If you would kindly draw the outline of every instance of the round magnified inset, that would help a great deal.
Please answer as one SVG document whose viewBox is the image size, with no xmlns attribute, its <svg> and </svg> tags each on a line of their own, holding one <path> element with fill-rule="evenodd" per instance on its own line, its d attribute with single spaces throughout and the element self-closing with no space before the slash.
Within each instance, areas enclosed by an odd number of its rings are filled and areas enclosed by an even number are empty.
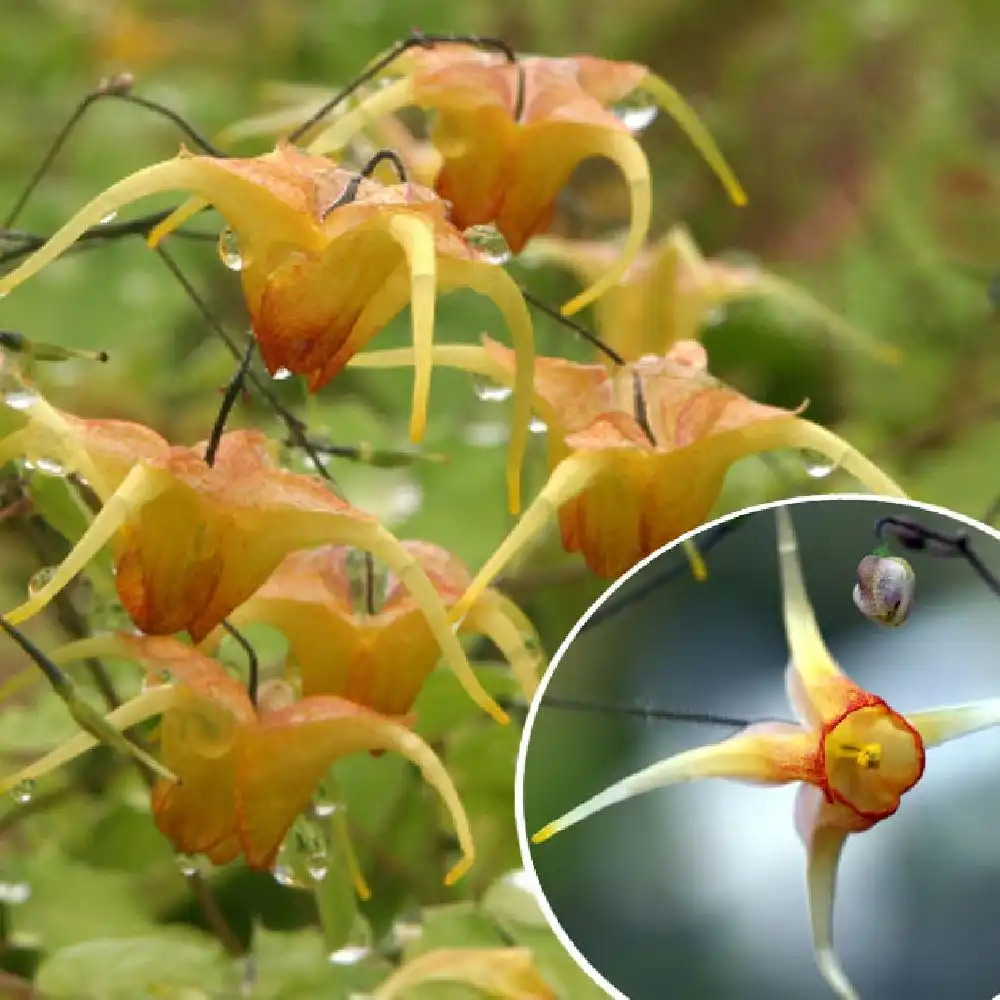
<svg viewBox="0 0 1000 1000">
<path fill-rule="evenodd" d="M 858 496 L 833 496 L 766 505 L 706 526 L 690 536 L 708 564 L 707 580 L 694 579 L 687 554 L 678 545 L 663 550 L 615 584 L 585 615 L 556 655 L 529 714 L 518 763 L 517 818 L 525 866 L 538 880 L 552 924 L 576 958 L 611 995 L 636 1000 L 719 998 L 738 1000 L 938 1000 L 943 996 L 992 998 L 1000 992 L 996 941 L 1000 914 L 1000 534 L 933 506 Z"/>
</svg>

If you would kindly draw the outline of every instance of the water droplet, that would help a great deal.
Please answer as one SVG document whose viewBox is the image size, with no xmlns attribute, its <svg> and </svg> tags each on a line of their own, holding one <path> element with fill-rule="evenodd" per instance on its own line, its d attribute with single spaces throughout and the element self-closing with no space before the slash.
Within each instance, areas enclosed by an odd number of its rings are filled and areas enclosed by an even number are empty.
<svg viewBox="0 0 1000 1000">
<path fill-rule="evenodd" d="M 498 384 L 489 379 L 479 376 L 473 376 L 473 388 L 477 398 L 485 402 L 503 402 L 512 396 L 512 389 Z"/>
<path fill-rule="evenodd" d="M 17 804 L 24 805 L 30 803 L 34 795 L 35 787 L 35 781 L 32 779 L 25 779 L 16 785 L 11 792 L 12 796 Z"/>
<path fill-rule="evenodd" d="M 38 401 L 38 395 L 35 391 L 25 388 L 18 388 L 5 392 L 3 397 L 5 404 L 13 409 L 23 411 L 32 407 Z"/>
<path fill-rule="evenodd" d="M 467 444 L 477 447 L 497 447 L 505 443 L 509 436 L 509 429 L 507 424 L 501 421 L 491 421 L 467 424 L 463 431 L 463 438 Z"/>
<path fill-rule="evenodd" d="M 359 963 L 369 956 L 371 950 L 369 946 L 358 944 L 351 944 L 345 946 L 330 953 L 327 960 L 332 964 L 340 966 L 352 966 Z"/>
<path fill-rule="evenodd" d="M 631 132 L 636 133 L 642 132 L 651 125 L 658 115 L 659 109 L 654 99 L 647 93 L 640 89 L 634 91 L 621 101 L 612 106 L 611 111 Z"/>
<path fill-rule="evenodd" d="M 29 597 L 33 597 L 48 584 L 55 574 L 57 567 L 53 566 L 44 567 L 35 572 L 30 578 L 27 586 Z"/>
<path fill-rule="evenodd" d="M 424 929 L 419 919 L 413 918 L 399 918 L 392 923 L 391 930 L 391 935 L 394 945 L 401 950 L 420 939 L 423 934 Z"/>
<path fill-rule="evenodd" d="M 29 460 L 26 460 L 24 464 L 27 469 L 35 471 L 43 475 L 58 478 L 64 478 L 67 474 L 67 470 L 58 460 L 47 457 L 37 456 Z"/>
<path fill-rule="evenodd" d="M 186 877 L 192 877 L 200 871 L 198 859 L 193 855 L 182 853 L 175 854 L 175 862 L 180 872 Z"/>
<path fill-rule="evenodd" d="M 99 220 L 99 225 L 105 225 L 111 223 L 116 219 L 118 214 L 117 210 L 111 210 Z"/>
<path fill-rule="evenodd" d="M 529 426 L 530 433 L 535 434 L 543 434 L 547 432 L 547 425 L 544 421 L 537 417 L 532 417 Z"/>
<path fill-rule="evenodd" d="M 501 265 L 510 260 L 511 252 L 505 238 L 494 224 L 479 224 L 468 227 L 463 233 L 463 237 L 472 249 L 478 252 L 482 259 L 491 264 Z"/>
<path fill-rule="evenodd" d="M 293 372 L 284 367 L 279 367 L 271 376 L 272 380 L 280 381 L 287 380 L 293 376 Z"/>
<path fill-rule="evenodd" d="M 240 253 L 237 237 L 230 228 L 226 227 L 220 234 L 218 245 L 219 256 L 224 266 L 233 271 L 242 271 L 244 264 L 243 258 Z"/>
<path fill-rule="evenodd" d="M 306 869 L 309 875 L 316 883 L 325 880 L 329 870 L 329 860 L 325 848 L 313 852 L 306 859 Z"/>
<path fill-rule="evenodd" d="M 812 479 L 824 479 L 830 476 L 835 469 L 837 464 L 824 455 L 810 451 L 803 451 L 800 456 L 807 474 Z"/>
<path fill-rule="evenodd" d="M 326 796 L 321 790 L 313 800 L 313 809 L 317 817 L 324 818 L 330 817 L 343 808 L 341 803 L 333 799 Z"/>
<path fill-rule="evenodd" d="M 31 895 L 31 886 L 24 882 L 0 882 L 0 902 L 12 905 L 19 905 L 27 902 Z"/>
<path fill-rule="evenodd" d="M 285 887 L 298 888 L 306 888 L 298 878 L 290 866 L 279 862 L 275 864 L 271 871 L 272 876 L 277 883 Z"/>
</svg>

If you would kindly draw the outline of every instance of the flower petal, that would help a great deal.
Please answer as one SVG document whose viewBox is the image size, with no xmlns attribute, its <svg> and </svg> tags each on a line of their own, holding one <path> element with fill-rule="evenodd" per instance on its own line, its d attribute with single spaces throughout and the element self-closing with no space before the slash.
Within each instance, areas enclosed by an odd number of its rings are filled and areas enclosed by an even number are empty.
<svg viewBox="0 0 1000 1000">
<path fill-rule="evenodd" d="M 463 622 L 462 631 L 475 631 L 489 638 L 507 659 L 527 701 L 532 701 L 538 686 L 540 669 L 544 664 L 544 657 L 539 654 L 537 646 L 538 640 L 534 627 L 520 609 L 506 596 L 496 591 L 489 591 L 472 605 Z M 533 639 L 533 646 L 529 646 L 528 637 Z"/>
<path fill-rule="evenodd" d="M 926 747 L 935 746 L 1000 724 L 1000 699 L 994 698 L 959 706 L 941 708 L 906 714 L 907 721 L 919 733 Z"/>
<path fill-rule="evenodd" d="M 723 778 L 767 784 L 782 784 L 811 778 L 814 772 L 815 738 L 801 727 L 783 723 L 769 723 L 749 727 L 741 733 L 719 743 L 686 751 L 656 763 L 616 783 L 534 834 L 531 842 L 539 843 L 606 808 L 646 792 L 684 782 L 704 778 Z"/>
<path fill-rule="evenodd" d="M 857 818 L 847 807 L 827 803 L 817 788 L 805 784 L 799 791 L 796 803 L 796 824 L 807 849 L 807 874 L 808 900 L 815 957 L 822 976 L 840 1000 L 859 1000 L 833 950 L 832 921 L 837 871 L 843 846 L 850 833 L 858 831 Z"/>
<path fill-rule="evenodd" d="M 240 834 L 248 863 L 254 868 L 269 868 L 282 839 L 295 818 L 307 806 L 317 786 L 333 762 L 352 753 L 367 750 L 394 750 L 419 766 L 427 782 L 439 792 L 452 817 L 464 857 L 445 878 L 446 884 L 452 884 L 471 866 L 474 856 L 471 829 L 454 786 L 438 756 L 415 734 L 397 722 L 341 698 L 316 695 L 274 712 L 262 713 L 259 726 L 248 733 L 239 770 L 238 795 Z"/>
<path fill-rule="evenodd" d="M 452 608 L 449 615 L 451 621 L 460 622 L 485 591 L 496 575 L 538 534 L 543 531 L 563 503 L 579 493 L 598 475 L 605 463 L 604 455 L 597 454 L 571 455 L 558 465 L 549 478 L 544 488 L 524 513 L 514 528 L 476 575 L 465 594 Z"/>
</svg>

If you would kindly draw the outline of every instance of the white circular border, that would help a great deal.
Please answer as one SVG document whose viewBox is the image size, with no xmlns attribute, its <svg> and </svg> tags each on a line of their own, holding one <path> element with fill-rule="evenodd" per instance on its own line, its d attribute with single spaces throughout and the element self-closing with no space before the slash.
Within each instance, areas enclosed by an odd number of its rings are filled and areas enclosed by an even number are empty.
<svg viewBox="0 0 1000 1000">
<path fill-rule="evenodd" d="M 863 493 L 838 493 L 795 497 L 746 507 L 705 523 L 673 540 L 643 559 L 611 584 L 582 615 L 563 641 L 552 658 L 529 708 L 523 729 L 515 767 L 515 822 L 518 842 L 524 870 L 529 876 L 533 893 L 553 933 L 581 969 L 602 989 L 615 1000 L 631 1000 L 602 976 L 579 950 L 560 924 L 550 906 L 535 869 L 525 822 L 523 788 L 527 754 L 532 729 L 545 692 L 563 656 L 587 621 L 619 588 L 665 552 L 689 539 L 693 539 L 704 531 L 740 517 L 786 506 L 816 502 L 863 501 L 908 507 L 936 514 L 978 530 L 1000 542 L 1000 531 L 973 518 L 947 508 L 914 500 Z"/>
</svg>

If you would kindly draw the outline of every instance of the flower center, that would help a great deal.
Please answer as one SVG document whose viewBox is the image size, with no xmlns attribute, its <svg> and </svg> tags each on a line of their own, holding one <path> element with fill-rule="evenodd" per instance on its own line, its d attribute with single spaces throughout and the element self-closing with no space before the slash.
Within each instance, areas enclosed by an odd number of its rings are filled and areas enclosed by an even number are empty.
<svg viewBox="0 0 1000 1000">
<path fill-rule="evenodd" d="M 823 742 L 824 768 L 828 792 L 831 798 L 848 806 L 867 819 L 881 819 L 897 810 L 901 796 L 921 777 L 924 765 L 924 750 L 921 738 L 905 719 L 883 704 L 876 704 L 850 711 L 828 729 Z"/>
</svg>

